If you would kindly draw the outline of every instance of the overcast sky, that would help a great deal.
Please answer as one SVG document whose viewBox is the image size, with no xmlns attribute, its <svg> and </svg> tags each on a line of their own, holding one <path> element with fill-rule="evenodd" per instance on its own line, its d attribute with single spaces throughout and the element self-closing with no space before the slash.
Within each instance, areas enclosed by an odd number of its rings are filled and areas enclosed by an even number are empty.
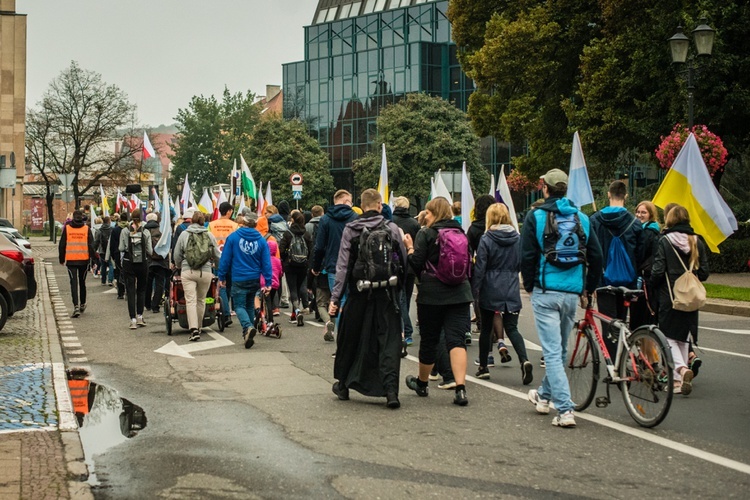
<svg viewBox="0 0 750 500">
<path fill-rule="evenodd" d="M 27 107 L 35 106 L 51 81 L 75 59 L 82 68 L 100 73 L 105 81 L 121 88 L 137 106 L 140 123 L 150 126 L 173 123 L 179 107 L 185 109 L 193 95 L 221 95 L 225 85 L 233 92 L 249 90 L 260 95 L 265 94 L 265 84 L 282 84 L 282 64 L 304 59 L 304 27 L 312 22 L 317 0 L 16 0 L 16 11 L 27 15 Z"/>
</svg>

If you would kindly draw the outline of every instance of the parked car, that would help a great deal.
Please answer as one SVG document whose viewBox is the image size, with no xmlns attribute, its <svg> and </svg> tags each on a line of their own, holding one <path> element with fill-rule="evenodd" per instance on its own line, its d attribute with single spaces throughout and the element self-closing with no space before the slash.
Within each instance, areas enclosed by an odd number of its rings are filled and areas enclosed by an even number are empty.
<svg viewBox="0 0 750 500">
<path fill-rule="evenodd" d="M 61 233 L 64 226 L 63 223 L 59 222 L 60 221 L 55 221 L 55 224 L 54 224 L 57 229 L 57 233 L 59 234 Z M 49 232 L 50 224 L 49 226 L 49 221 L 44 221 L 43 226 L 43 231 L 47 233 Z"/>
<path fill-rule="evenodd" d="M 3 218 L 0 218 L 0 227 L 14 228 L 14 227 L 11 222 L 7 219 Z"/>
<path fill-rule="evenodd" d="M 4 327 L 8 317 L 26 307 L 29 292 L 28 285 L 26 256 L 22 249 L 5 237 L 0 237 L 0 331 Z M 33 274 L 33 257 L 31 262 Z M 34 283 L 34 294 L 36 287 Z"/>
<path fill-rule="evenodd" d="M 25 240 L 21 239 L 21 241 L 18 240 L 13 236 L 4 232 L 0 231 L 0 238 L 5 237 L 25 254 L 23 261 L 24 270 L 27 276 L 27 286 L 28 290 L 27 295 L 28 300 L 32 299 L 35 297 L 37 290 L 37 284 L 34 272 L 34 268 L 35 264 L 32 251 L 29 243 L 28 248 L 20 242 Z"/>
<path fill-rule="evenodd" d="M 15 242 L 27 249 L 31 249 L 31 244 L 28 240 L 23 237 L 19 231 L 13 228 L 3 227 L 5 226 L 0 226 L 0 233 L 12 236 L 15 240 Z"/>
</svg>

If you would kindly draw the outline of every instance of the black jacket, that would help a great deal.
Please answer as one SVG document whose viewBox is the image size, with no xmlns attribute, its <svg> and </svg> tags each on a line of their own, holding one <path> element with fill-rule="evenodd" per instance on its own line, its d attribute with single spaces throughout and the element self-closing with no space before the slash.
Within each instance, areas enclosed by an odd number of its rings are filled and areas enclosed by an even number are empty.
<svg viewBox="0 0 750 500">
<path fill-rule="evenodd" d="M 306 230 L 305 225 L 301 225 L 291 224 L 288 231 L 285 232 L 279 244 L 279 251 L 284 268 L 302 269 L 306 269 L 313 254 L 313 242 L 311 234 Z M 298 235 L 303 237 L 308 251 L 308 262 L 301 264 L 292 262 L 290 258 L 289 252 L 292 242 L 293 235 Z"/>
<path fill-rule="evenodd" d="M 109 238 L 113 229 L 113 225 L 111 223 L 107 224 L 103 224 L 99 229 L 96 236 L 95 241 L 95 247 L 96 251 L 100 253 L 101 257 L 104 258 L 109 242 Z"/>
<path fill-rule="evenodd" d="M 358 218 L 358 216 L 349 205 L 344 204 L 335 205 L 329 209 L 328 213 L 323 216 L 319 224 L 315 244 L 313 265 L 312 269 L 317 272 L 325 269 L 328 274 L 336 274 L 336 267 L 342 235 L 346 224 Z"/>
<path fill-rule="evenodd" d="M 478 298 L 480 308 L 488 310 L 504 312 L 519 312 L 522 307 L 519 276 L 520 268 L 520 235 L 512 226 L 504 225 L 497 229 L 492 229 L 484 234 L 481 238 L 477 249 L 475 265 L 472 280 L 472 288 L 474 296 Z"/>
<path fill-rule="evenodd" d="M 634 270 L 638 271 L 643 261 L 644 250 L 643 243 L 643 231 L 641 222 L 632 214 L 625 209 L 613 211 L 604 209 L 595 213 L 590 217 L 591 229 L 596 235 L 602 248 L 603 262 L 603 269 L 607 268 L 610 244 L 614 236 L 619 236 L 631 261 Z M 604 286 L 603 273 L 598 286 Z M 630 284 L 630 288 L 635 288 L 635 282 Z"/>
<path fill-rule="evenodd" d="M 477 250 L 479 246 L 480 240 L 485 232 L 485 220 L 473 220 L 469 228 L 466 233 L 469 243 L 472 255 L 476 254 Z"/>
<path fill-rule="evenodd" d="M 446 285 L 436 277 L 426 271 L 427 261 L 436 266 L 439 259 L 439 248 L 437 244 L 438 230 L 442 228 L 461 228 L 460 224 L 450 218 L 435 222 L 431 227 L 424 227 L 419 231 L 415 240 L 414 251 L 408 258 L 408 262 L 419 278 L 417 304 L 445 305 L 469 303 L 473 301 L 470 284 L 468 279 L 459 285 L 453 286 Z"/>
<path fill-rule="evenodd" d="M 88 231 L 87 243 L 89 255 L 89 260 L 72 261 L 66 262 L 65 258 L 66 254 L 67 238 L 67 224 L 63 229 L 60 240 L 58 249 L 59 251 L 59 260 L 60 264 L 65 264 L 69 266 L 88 266 L 90 260 L 95 257 L 94 237 L 91 230 Z M 80 228 L 86 225 L 85 221 L 77 222 L 72 220 L 69 225 L 75 228 Z"/>
<path fill-rule="evenodd" d="M 660 236 L 660 230 L 658 224 L 655 222 L 648 222 L 642 225 L 643 229 L 642 241 L 643 251 L 643 259 L 638 269 L 638 273 L 646 278 L 650 277 L 654 258 L 655 256 Z"/>
<path fill-rule="evenodd" d="M 162 235 L 160 228 L 160 224 L 156 221 L 148 221 L 144 228 L 149 231 L 151 236 L 152 248 L 156 246 Z M 149 266 L 158 266 L 166 268 L 169 268 L 169 261 L 154 251 L 152 251 L 149 260 Z"/>
</svg>

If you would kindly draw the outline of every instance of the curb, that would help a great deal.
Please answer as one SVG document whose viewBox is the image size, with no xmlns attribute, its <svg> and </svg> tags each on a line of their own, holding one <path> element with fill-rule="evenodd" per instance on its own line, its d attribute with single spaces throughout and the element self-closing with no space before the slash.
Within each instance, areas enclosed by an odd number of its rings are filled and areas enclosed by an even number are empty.
<svg viewBox="0 0 750 500">
<path fill-rule="evenodd" d="M 745 305 L 745 303 L 737 304 L 722 302 L 716 302 L 708 301 L 700 310 L 703 312 L 708 312 L 727 315 L 750 317 L 750 305 Z"/>
<path fill-rule="evenodd" d="M 86 483 L 89 473 L 78 430 L 78 426 L 67 381 L 63 351 L 61 345 L 56 315 L 59 314 L 53 306 L 53 294 L 58 300 L 59 292 L 56 278 L 52 269 L 52 264 L 43 260 L 44 264 L 43 268 L 44 278 L 41 284 L 44 307 L 48 312 L 46 316 L 47 328 L 52 364 L 52 375 L 59 416 L 59 429 L 64 451 L 64 458 L 70 479 L 68 483 L 68 492 L 72 500 L 94 500 L 90 485 Z M 67 316 L 67 308 L 65 314 Z"/>
</svg>

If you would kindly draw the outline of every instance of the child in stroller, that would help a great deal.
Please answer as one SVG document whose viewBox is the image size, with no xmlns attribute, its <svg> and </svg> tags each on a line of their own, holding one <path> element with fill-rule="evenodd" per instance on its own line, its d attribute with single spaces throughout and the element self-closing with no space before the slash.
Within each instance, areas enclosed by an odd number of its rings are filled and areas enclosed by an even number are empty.
<svg viewBox="0 0 750 500">
<path fill-rule="evenodd" d="M 277 241 L 267 240 L 271 257 L 272 271 L 272 276 L 271 291 L 267 296 L 260 291 L 259 298 L 256 302 L 256 323 L 255 328 L 262 335 L 280 338 L 281 334 L 281 330 L 278 324 L 274 322 L 273 307 L 275 297 L 278 293 L 283 273 L 281 259 L 277 257 L 278 251 Z M 261 275 L 261 287 L 265 287 L 265 280 Z"/>
</svg>

